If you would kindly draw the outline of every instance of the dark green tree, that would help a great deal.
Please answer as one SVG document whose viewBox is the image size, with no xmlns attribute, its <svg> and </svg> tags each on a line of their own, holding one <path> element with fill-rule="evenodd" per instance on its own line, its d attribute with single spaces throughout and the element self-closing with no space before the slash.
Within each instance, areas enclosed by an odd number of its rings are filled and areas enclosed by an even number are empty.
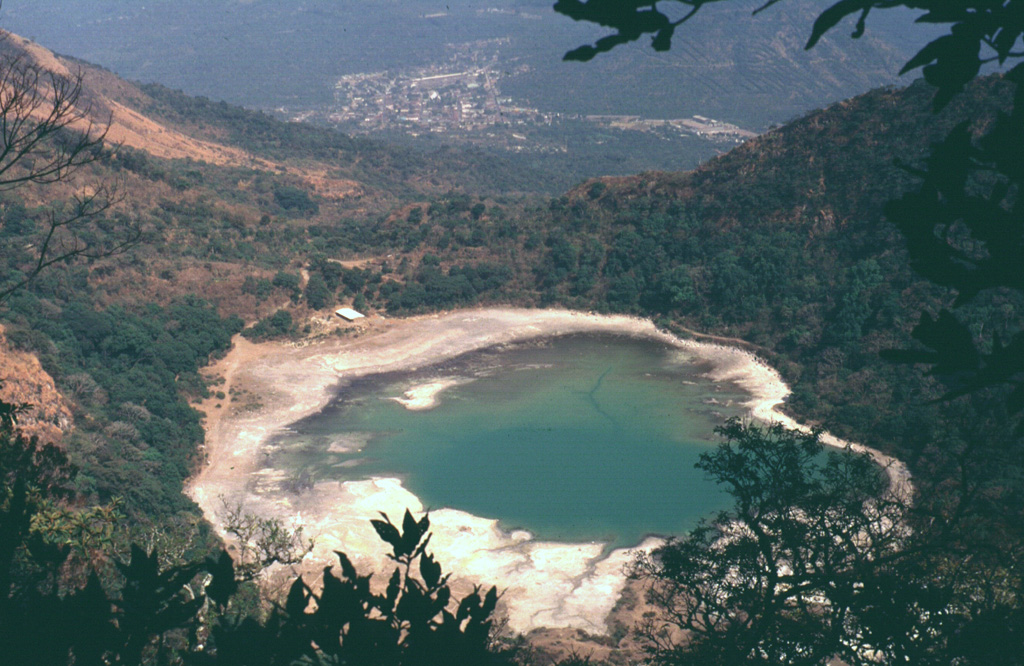
<svg viewBox="0 0 1024 666">
<path fill-rule="evenodd" d="M 283 289 L 289 292 L 290 297 L 293 302 L 297 302 L 299 297 L 302 293 L 301 288 L 301 276 L 297 274 L 279 271 L 272 280 L 272 285 Z"/>
<path fill-rule="evenodd" d="M 305 295 L 308 306 L 315 310 L 320 310 L 330 306 L 333 302 L 333 294 L 327 285 L 321 274 L 315 272 L 310 274 L 305 290 Z"/>
<path fill-rule="evenodd" d="M 703 454 L 696 466 L 725 487 L 734 500 L 732 508 L 634 561 L 630 576 L 648 583 L 647 600 L 660 611 L 638 626 L 638 632 L 654 664 L 824 664 L 836 659 L 848 664 L 897 663 L 911 655 L 895 650 L 886 653 L 881 644 L 865 638 L 864 623 L 877 627 L 875 619 L 861 616 L 877 607 L 871 602 L 894 562 L 905 556 L 907 499 L 867 454 L 823 450 L 818 432 L 800 433 L 776 424 L 762 427 L 732 420 L 716 430 L 726 441 L 713 452 Z M 927 632 L 925 613 L 887 611 L 887 621 L 896 616 L 905 621 L 895 631 Z"/>
<path fill-rule="evenodd" d="M 269 316 L 262 319 L 252 326 L 245 329 L 241 332 L 244 337 L 254 340 L 263 340 L 290 335 L 294 332 L 294 327 L 292 318 L 288 311 L 282 309 Z"/>
<path fill-rule="evenodd" d="M 307 191 L 301 188 L 287 185 L 276 186 L 273 192 L 275 202 L 283 209 L 305 215 L 314 214 L 319 211 L 319 206 L 309 195 Z"/>
</svg>

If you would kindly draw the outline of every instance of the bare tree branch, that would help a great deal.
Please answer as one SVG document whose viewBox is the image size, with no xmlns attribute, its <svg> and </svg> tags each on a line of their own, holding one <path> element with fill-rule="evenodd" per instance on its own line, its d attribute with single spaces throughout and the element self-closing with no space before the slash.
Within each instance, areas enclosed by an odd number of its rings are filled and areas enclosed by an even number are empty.
<svg viewBox="0 0 1024 666">
<path fill-rule="evenodd" d="M 22 277 L 10 284 L 0 287 L 0 304 L 4 303 L 16 292 L 30 283 L 44 270 L 55 264 L 68 262 L 77 257 L 93 259 L 111 256 L 123 252 L 136 244 L 141 236 L 141 230 L 136 220 L 129 219 L 110 232 L 105 240 L 91 243 L 84 237 L 86 232 L 94 227 L 94 223 L 125 199 L 125 194 L 118 185 L 102 184 L 91 192 L 75 194 L 70 212 L 52 209 L 47 212 L 47 226 L 39 242 L 32 244 L 35 256 L 33 263 L 22 273 Z"/>
<path fill-rule="evenodd" d="M 91 106 L 83 102 L 83 74 L 79 71 L 69 77 L 46 69 L 22 56 L 7 56 L 0 64 L 0 190 L 11 189 L 25 183 L 47 184 L 64 180 L 76 169 L 97 159 L 110 127 L 111 116 L 100 124 L 94 120 Z"/>
<path fill-rule="evenodd" d="M 224 513 L 224 530 L 236 539 L 237 554 L 235 566 L 237 575 L 243 580 L 252 580 L 273 564 L 291 565 L 299 563 L 314 548 L 314 539 L 304 537 L 302 527 L 288 528 L 277 518 L 262 518 L 246 510 L 240 502 L 232 504 L 221 496 Z"/>
<path fill-rule="evenodd" d="M 68 181 L 78 169 L 100 159 L 112 118 L 97 123 L 91 106 L 84 98 L 82 71 L 68 75 L 46 68 L 25 54 L 0 55 L 0 193 L 31 185 L 43 186 Z M 123 220 L 92 238 L 100 223 L 126 198 L 123 188 L 115 184 L 101 184 L 74 194 L 69 208 L 52 207 L 46 215 L 45 230 L 38 237 L 25 239 L 33 257 L 17 276 L 0 283 L 0 306 L 50 266 L 80 258 L 99 258 L 123 252 L 139 240 L 140 230 L 135 220 Z"/>
</svg>

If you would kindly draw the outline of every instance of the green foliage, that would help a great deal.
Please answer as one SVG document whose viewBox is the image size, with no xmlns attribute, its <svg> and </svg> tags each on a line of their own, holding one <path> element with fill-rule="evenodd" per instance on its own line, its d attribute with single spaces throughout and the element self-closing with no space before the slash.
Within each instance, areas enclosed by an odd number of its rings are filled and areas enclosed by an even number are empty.
<svg viewBox="0 0 1024 666">
<path fill-rule="evenodd" d="M 1018 199 L 1024 179 L 1016 160 L 1008 155 L 1007 146 L 1024 146 L 1024 132 L 1021 128 L 1024 110 L 1024 65 L 1019 65 L 1006 77 L 1016 84 L 1013 111 L 1000 117 L 985 137 L 976 142 L 971 139 L 967 122 L 957 126 L 942 143 L 934 147 L 920 188 L 889 204 L 887 214 L 906 236 L 913 268 L 931 281 L 956 290 L 959 316 L 944 308 L 936 318 L 925 311 L 912 335 L 925 349 L 890 351 L 885 356 L 893 361 L 929 364 L 932 373 L 941 377 L 948 388 L 945 397 L 950 399 L 996 385 L 1007 385 L 1013 389 L 1007 400 L 1007 409 L 1016 416 L 1024 412 L 1024 330 L 1019 326 L 982 341 L 970 329 L 970 315 L 963 308 L 984 292 L 997 289 L 1024 296 L 1024 279 L 1021 275 L 1020 259 L 1024 254 L 1024 205 Z M 1024 419 L 1020 420 L 1018 432 L 1024 434 Z"/>
<path fill-rule="evenodd" d="M 274 199 L 278 206 L 287 211 L 294 212 L 305 215 L 316 214 L 319 210 L 319 205 L 309 197 L 308 192 L 304 189 L 297 187 L 285 185 L 279 185 L 273 190 Z"/>
<path fill-rule="evenodd" d="M 281 288 L 288 291 L 293 302 L 297 302 L 301 292 L 301 283 L 302 279 L 300 275 L 283 271 L 280 271 L 275 274 L 271 284 L 275 287 Z"/>
<path fill-rule="evenodd" d="M 904 526 L 908 499 L 879 493 L 886 485 L 885 476 L 866 454 L 823 452 L 816 433 L 797 433 L 777 424 L 762 428 L 733 420 L 716 430 L 725 441 L 715 451 L 703 454 L 696 466 L 727 488 L 735 507 L 650 553 L 637 556 L 631 574 L 651 584 L 646 597 L 661 613 L 640 625 L 639 632 L 654 664 L 823 664 L 837 658 L 848 664 L 878 664 L 877 643 L 863 644 L 864 626 L 893 619 L 875 614 L 864 598 L 874 594 L 876 573 L 885 570 L 899 554 L 908 535 Z M 922 612 L 899 628 L 921 634 L 939 620 Z M 901 663 L 909 654 L 886 654 L 886 663 Z M 895 626 L 871 626 L 876 631 L 900 630 Z M 686 640 L 678 641 L 678 631 L 686 631 Z"/>
<path fill-rule="evenodd" d="M 24 557 L 27 543 L 30 539 L 40 556 L 48 559 L 38 563 L 40 569 L 67 558 L 69 547 L 47 541 L 45 533 L 33 530 L 33 518 L 46 508 L 51 498 L 59 499 L 69 496 L 69 483 L 74 475 L 74 469 L 69 466 L 66 454 L 54 444 L 41 444 L 33 438 L 27 438 L 16 430 L 17 415 L 25 410 L 23 405 L 13 405 L 0 400 L 0 479 L 3 488 L 0 492 L 0 603 L 6 602 L 10 596 L 33 593 L 31 588 L 46 578 L 37 574 L 25 581 L 15 581 L 16 569 L 26 566 L 19 561 Z M 4 627 L 4 617 L 0 617 L 0 628 Z"/>
<path fill-rule="evenodd" d="M 252 294 L 261 302 L 267 299 L 273 290 L 273 283 L 269 280 L 261 278 L 256 278 L 250 275 L 245 277 L 241 290 L 243 294 Z"/>
<path fill-rule="evenodd" d="M 79 444 L 91 440 L 91 445 L 71 447 L 72 460 L 81 470 L 77 490 L 101 503 L 123 496 L 125 509 L 134 516 L 162 517 L 192 506 L 181 493 L 183 481 L 190 472 L 195 448 L 204 440 L 198 412 L 188 405 L 188 398 L 203 395 L 206 389 L 198 371 L 211 357 L 228 349 L 232 335 L 242 328 L 238 318 L 222 319 L 208 303 L 195 297 L 183 297 L 164 308 L 154 305 L 132 311 L 119 305 L 100 311 L 77 299 L 46 315 L 35 296 L 27 295 L 12 302 L 11 311 L 5 313 L 14 331 L 23 326 L 37 333 L 31 347 L 39 352 L 46 369 L 76 400 L 76 408 L 82 416 L 74 436 Z"/>
<path fill-rule="evenodd" d="M 389 282 L 383 284 L 379 294 L 386 299 L 389 312 L 399 312 L 473 305 L 482 296 L 500 289 L 512 278 L 512 272 L 508 267 L 500 264 L 483 262 L 474 265 L 452 266 L 446 272 L 434 262 L 424 261 L 416 272 L 413 280 L 404 284 Z"/>
<path fill-rule="evenodd" d="M 254 341 L 260 341 L 294 335 L 296 331 L 290 312 L 282 309 L 269 316 L 262 319 L 255 324 L 241 331 L 242 336 Z"/>
<path fill-rule="evenodd" d="M 333 292 L 329 289 L 325 280 L 321 273 L 315 272 L 311 274 L 306 286 L 305 293 L 306 302 L 309 307 L 315 310 L 320 310 L 328 307 L 333 304 Z"/>
<path fill-rule="evenodd" d="M 370 576 L 359 575 L 345 553 L 338 552 L 340 577 L 326 567 L 319 595 L 300 578 L 293 583 L 283 607 L 277 608 L 263 625 L 250 621 L 223 623 L 214 628 L 213 637 L 217 647 L 215 664 L 277 665 L 306 661 L 314 663 L 366 663 L 424 665 L 442 663 L 479 664 L 512 663 L 508 656 L 490 649 L 491 620 L 499 596 L 493 587 L 484 595 L 478 588 L 456 603 L 454 613 L 451 609 L 451 592 L 440 564 L 427 552 L 429 521 L 427 515 L 416 521 L 407 510 L 400 530 L 387 519 L 371 521 L 380 537 L 392 547 L 391 559 L 397 564 L 382 595 L 370 589 Z"/>
</svg>

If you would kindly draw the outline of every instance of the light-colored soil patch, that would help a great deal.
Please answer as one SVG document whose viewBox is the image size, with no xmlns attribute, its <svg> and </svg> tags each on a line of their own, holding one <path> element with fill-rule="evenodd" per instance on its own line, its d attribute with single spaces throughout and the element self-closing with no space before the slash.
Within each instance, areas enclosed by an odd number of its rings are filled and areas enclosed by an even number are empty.
<svg viewBox="0 0 1024 666">
<path fill-rule="evenodd" d="M 418 513 L 426 507 L 396 479 L 378 478 L 361 481 L 324 481 L 296 494 L 284 471 L 262 466 L 265 444 L 281 428 L 322 408 L 354 378 L 377 373 L 415 370 L 472 350 L 518 341 L 576 333 L 614 333 L 663 341 L 676 347 L 681 356 L 711 364 L 711 379 L 733 382 L 750 392 L 750 414 L 765 420 L 787 420 L 775 410 L 789 392 L 777 373 L 750 353 L 730 347 L 679 339 L 657 330 L 650 321 L 621 316 L 601 316 L 555 310 L 485 309 L 396 320 L 370 317 L 357 339 L 331 338 L 305 345 L 274 343 L 255 345 L 244 341 L 210 370 L 226 379 L 222 390 L 245 396 L 219 409 L 207 407 L 207 464 L 190 482 L 188 491 L 216 527 L 222 528 L 223 499 L 244 504 L 250 511 L 303 526 L 307 535 L 317 537 L 317 546 L 309 557 L 309 570 L 336 561 L 332 551 L 345 550 L 362 567 L 375 571 L 390 571 L 382 545 L 368 521 L 382 511 L 399 520 L 406 508 Z M 447 570 L 457 573 L 456 591 L 465 590 L 473 583 L 494 584 L 504 590 L 503 607 L 512 630 L 524 632 L 540 628 L 557 628 L 601 634 L 609 632 L 608 620 L 626 584 L 621 570 L 631 556 L 625 549 L 606 554 L 602 543 L 572 544 L 541 542 L 522 530 L 507 534 L 495 521 L 436 506 L 431 513 L 433 551 Z M 653 547 L 658 541 L 649 539 L 642 547 Z"/>
<path fill-rule="evenodd" d="M 7 41 L 18 49 L 22 49 L 29 58 L 45 69 L 51 71 L 60 76 L 70 77 L 71 73 L 59 59 L 49 50 L 25 38 L 5 30 L 0 30 L 0 38 Z"/>
</svg>

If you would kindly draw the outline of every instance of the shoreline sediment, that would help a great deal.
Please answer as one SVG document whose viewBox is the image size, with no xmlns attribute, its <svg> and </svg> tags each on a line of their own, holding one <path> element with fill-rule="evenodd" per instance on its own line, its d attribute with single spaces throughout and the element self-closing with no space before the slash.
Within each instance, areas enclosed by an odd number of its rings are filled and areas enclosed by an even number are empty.
<svg viewBox="0 0 1024 666">
<path fill-rule="evenodd" d="M 286 343 L 253 344 L 243 340 L 211 369 L 258 397 L 258 408 L 231 407 L 225 413 L 208 405 L 206 464 L 189 482 L 187 491 L 215 527 L 223 532 L 224 503 L 242 503 L 248 511 L 303 526 L 306 535 L 318 538 L 310 559 L 320 565 L 333 563 L 335 549 L 347 552 L 359 566 L 379 571 L 388 563 L 369 521 L 381 510 L 398 519 L 405 509 L 422 512 L 423 504 L 396 479 L 380 478 L 358 481 L 324 481 L 299 494 L 282 491 L 281 472 L 260 467 L 261 446 L 279 429 L 323 408 L 349 380 L 386 372 L 412 371 L 472 351 L 498 345 L 579 333 L 607 333 L 661 341 L 712 367 L 709 378 L 736 384 L 752 397 L 747 404 L 753 418 L 805 429 L 778 409 L 790 391 L 777 372 L 748 350 L 685 339 L 658 330 L 651 321 L 618 315 L 603 316 L 560 310 L 500 309 L 472 310 L 394 320 L 373 318 L 356 339 L 332 338 L 302 346 Z M 526 531 L 505 532 L 492 520 L 445 508 L 431 512 L 433 551 L 446 570 L 458 574 L 457 584 L 489 583 L 507 591 L 502 601 L 512 629 L 523 632 L 542 627 L 578 628 L 598 635 L 606 631 L 605 621 L 626 584 L 620 569 L 629 559 L 627 548 L 607 552 L 602 543 L 569 544 L 537 541 Z M 851 445 L 867 452 L 889 472 L 891 488 L 910 482 L 903 464 L 866 447 Z M 442 388 L 409 397 L 414 407 L 427 408 Z M 827 435 L 826 444 L 845 447 L 847 443 Z M 659 540 L 649 539 L 638 547 L 653 547 Z"/>
</svg>

